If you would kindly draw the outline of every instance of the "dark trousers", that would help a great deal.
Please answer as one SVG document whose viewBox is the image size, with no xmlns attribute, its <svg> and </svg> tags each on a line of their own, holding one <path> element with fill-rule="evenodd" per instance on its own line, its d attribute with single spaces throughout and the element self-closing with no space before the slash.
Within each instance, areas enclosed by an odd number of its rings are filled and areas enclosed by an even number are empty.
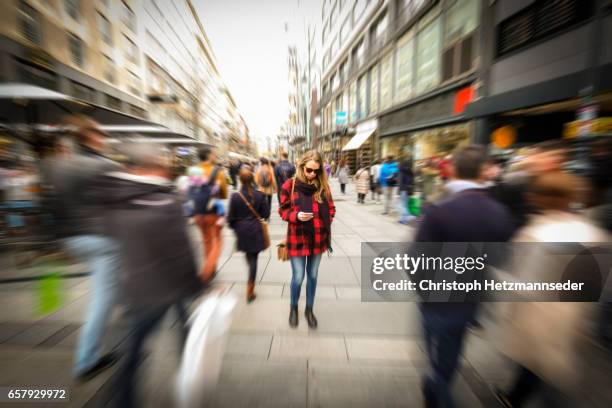
<svg viewBox="0 0 612 408">
<path fill-rule="evenodd" d="M 346 184 L 342 183 L 340 185 L 342 194 L 345 194 L 346 186 Z"/>
<path fill-rule="evenodd" d="M 541 387 L 542 383 L 541 379 L 527 368 L 521 366 L 518 372 L 511 390 L 507 395 L 510 402 L 516 407 L 520 407 Z"/>
<path fill-rule="evenodd" d="M 248 282 L 250 283 L 254 283 L 256 279 L 257 271 L 258 253 L 246 253 L 246 258 L 249 270 L 249 275 Z"/>
<path fill-rule="evenodd" d="M 125 356 L 116 378 L 116 382 L 114 388 L 118 402 L 117 407 L 130 408 L 138 405 L 136 400 L 137 396 L 136 386 L 138 382 L 137 379 L 137 371 L 139 366 L 142 361 L 142 350 L 148 338 L 153 332 L 162 320 L 168 310 L 175 305 L 171 304 L 146 307 L 139 306 L 135 308 L 130 319 L 130 335 L 127 341 L 127 346 L 125 350 Z M 186 316 L 186 312 L 182 303 L 176 304 L 179 317 Z M 181 325 L 181 338 L 185 339 L 187 335 L 187 329 L 185 325 Z"/>
<path fill-rule="evenodd" d="M 364 203 L 365 201 L 366 194 L 364 194 L 358 193 L 358 203 Z"/>
<path fill-rule="evenodd" d="M 271 213 L 272 197 L 274 196 L 271 195 L 265 195 L 268 206 L 269 210 L 270 215 Z M 266 220 L 267 221 L 269 220 L 269 216 Z"/>
<path fill-rule="evenodd" d="M 467 326 L 473 320 L 477 310 L 477 304 L 429 303 L 423 303 L 420 307 L 426 346 L 431 372 L 423 381 L 423 389 L 425 398 L 429 406 L 451 408 L 455 406 L 450 390 L 453 379 L 457 369 Z"/>
</svg>

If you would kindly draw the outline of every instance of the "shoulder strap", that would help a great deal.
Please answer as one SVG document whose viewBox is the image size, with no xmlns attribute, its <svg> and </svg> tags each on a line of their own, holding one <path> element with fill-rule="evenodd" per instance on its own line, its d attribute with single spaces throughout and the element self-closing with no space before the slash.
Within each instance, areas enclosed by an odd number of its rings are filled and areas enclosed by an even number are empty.
<svg viewBox="0 0 612 408">
<path fill-rule="evenodd" d="M 295 184 L 296 181 L 294 176 L 292 179 L 293 180 L 292 185 L 291 193 L 290 197 L 290 201 L 293 205 L 293 200 Z"/>
<path fill-rule="evenodd" d="M 242 193 L 243 192 L 238 192 L 238 193 L 244 202 L 257 219 L 261 219 L 260 215 L 257 212 L 253 207 L 250 202 L 246 199 Z"/>
</svg>

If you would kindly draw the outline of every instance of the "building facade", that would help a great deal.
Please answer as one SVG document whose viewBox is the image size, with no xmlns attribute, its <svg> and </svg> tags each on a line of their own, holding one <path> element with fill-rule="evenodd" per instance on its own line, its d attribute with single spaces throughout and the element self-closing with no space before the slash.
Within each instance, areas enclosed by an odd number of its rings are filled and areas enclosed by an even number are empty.
<svg viewBox="0 0 612 408">
<path fill-rule="evenodd" d="M 31 83 L 155 122 L 196 140 L 219 146 L 223 150 L 247 150 L 249 145 L 248 129 L 218 71 L 212 49 L 200 20 L 190 0 L 167 1 L 155 0 L 8 0 L 3 2 L 0 17 L 0 81 Z"/>
<path fill-rule="evenodd" d="M 380 157 L 408 155 L 419 161 L 446 155 L 459 144 L 468 142 L 473 133 L 474 123 L 466 119 L 463 113 L 465 106 L 474 96 L 478 64 L 480 15 L 481 9 L 480 0 L 429 1 L 425 0 L 373 0 L 339 1 L 323 1 L 321 17 L 322 21 L 321 41 L 323 45 L 321 98 L 322 135 L 317 147 L 335 160 L 345 156 L 353 169 Z"/>
</svg>

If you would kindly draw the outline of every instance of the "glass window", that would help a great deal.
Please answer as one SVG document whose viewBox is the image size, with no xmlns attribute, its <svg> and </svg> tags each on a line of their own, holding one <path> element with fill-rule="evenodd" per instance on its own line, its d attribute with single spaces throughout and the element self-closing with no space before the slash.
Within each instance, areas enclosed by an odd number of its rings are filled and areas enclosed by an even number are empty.
<svg viewBox="0 0 612 408">
<path fill-rule="evenodd" d="M 131 8 L 129 7 L 125 1 L 123 1 L 122 4 L 122 11 L 123 13 L 122 20 L 124 23 L 130 30 L 135 31 L 135 27 L 136 19 L 135 15 Z"/>
<path fill-rule="evenodd" d="M 387 29 L 388 25 L 388 15 L 385 13 L 384 17 L 380 18 L 378 22 L 374 33 L 376 37 L 377 38 L 381 38 L 385 33 Z"/>
<path fill-rule="evenodd" d="M 65 0 L 64 3 L 65 10 L 67 14 L 75 20 L 79 19 L 80 11 L 80 1 L 78 0 Z"/>
<path fill-rule="evenodd" d="M 347 40 L 350 33 L 352 27 L 351 24 L 352 20 L 350 14 L 349 16 L 344 22 L 341 28 L 340 33 L 340 44 L 345 44 L 343 43 Z"/>
<path fill-rule="evenodd" d="M 475 0 L 457 0 L 453 6 L 448 11 L 446 16 L 445 39 L 445 45 L 449 45 L 468 34 L 476 28 L 478 20 L 478 2 Z"/>
<path fill-rule="evenodd" d="M 105 62 L 104 77 L 108 82 L 113 83 L 115 82 L 115 67 L 113 61 L 110 57 L 105 55 L 104 58 Z"/>
<path fill-rule="evenodd" d="M 121 108 L 121 100 L 110 95 L 106 94 L 105 95 L 105 105 L 109 107 L 116 110 L 120 110 Z"/>
<path fill-rule="evenodd" d="M 359 113 L 357 119 L 365 118 L 368 114 L 367 87 L 368 83 L 367 82 L 367 75 L 365 74 L 359 78 L 358 83 L 358 109 Z"/>
<path fill-rule="evenodd" d="M 357 106 L 357 85 L 355 81 L 353 81 L 350 86 L 349 89 L 349 109 L 350 113 L 349 118 L 350 123 L 352 123 L 356 120 L 358 115 Z"/>
<path fill-rule="evenodd" d="M 99 22 L 101 35 L 104 42 L 109 45 L 112 45 L 112 39 L 111 26 L 110 22 L 104 15 L 100 14 L 98 14 L 98 18 Z"/>
<path fill-rule="evenodd" d="M 417 64 L 416 93 L 422 93 L 432 88 L 439 83 L 440 77 L 440 60 L 441 56 L 440 35 L 440 19 L 436 18 L 421 30 L 418 35 L 417 44 Z"/>
<path fill-rule="evenodd" d="M 392 105 L 392 80 L 393 53 L 389 52 L 383 59 L 381 63 L 380 86 L 380 109 L 384 110 L 388 108 Z"/>
<path fill-rule="evenodd" d="M 329 22 L 330 30 L 334 27 L 337 11 L 336 5 L 334 5 L 330 13 L 330 17 Z"/>
<path fill-rule="evenodd" d="M 355 22 L 359 21 L 360 18 L 365 10 L 367 6 L 368 0 L 356 0 L 354 11 L 354 16 Z"/>
<path fill-rule="evenodd" d="M 396 103 L 407 100 L 412 95 L 413 71 L 414 47 L 414 40 L 412 32 L 407 32 L 398 42 L 396 50 L 395 67 L 395 89 L 394 100 Z"/>
<path fill-rule="evenodd" d="M 28 40 L 35 44 L 41 45 L 41 40 L 40 25 L 37 11 L 28 3 L 24 0 L 21 0 L 19 4 L 19 15 L 21 26 L 21 31 L 23 36 Z"/>
<path fill-rule="evenodd" d="M 348 62 L 349 61 L 345 60 L 341 63 L 339 70 L 340 78 L 340 82 L 344 83 L 343 82 L 347 80 L 348 75 L 347 66 L 348 66 Z"/>
<path fill-rule="evenodd" d="M 373 114 L 378 112 L 378 105 L 379 99 L 378 101 L 379 81 L 379 65 L 377 64 L 371 69 L 369 74 L 370 76 L 370 96 L 369 113 Z"/>
<path fill-rule="evenodd" d="M 126 36 L 124 36 L 126 43 L 126 49 L 127 47 L 126 53 L 129 61 L 130 61 L 137 64 L 138 62 L 138 49 L 135 43 Z"/>
<path fill-rule="evenodd" d="M 339 82 L 338 79 L 338 75 L 334 73 L 331 78 L 331 82 L 332 92 L 338 89 Z"/>
<path fill-rule="evenodd" d="M 84 62 L 84 58 L 83 43 L 81 39 L 73 34 L 69 34 L 69 50 L 70 48 L 72 62 L 79 66 L 83 66 Z"/>
<path fill-rule="evenodd" d="M 95 92 L 93 89 L 86 86 L 75 81 L 71 81 L 71 95 L 76 98 L 90 102 L 94 102 L 95 98 Z"/>
<path fill-rule="evenodd" d="M 141 83 L 140 79 L 137 75 L 130 71 L 128 71 L 129 77 L 128 89 L 131 93 L 135 95 L 140 96 Z"/>
</svg>

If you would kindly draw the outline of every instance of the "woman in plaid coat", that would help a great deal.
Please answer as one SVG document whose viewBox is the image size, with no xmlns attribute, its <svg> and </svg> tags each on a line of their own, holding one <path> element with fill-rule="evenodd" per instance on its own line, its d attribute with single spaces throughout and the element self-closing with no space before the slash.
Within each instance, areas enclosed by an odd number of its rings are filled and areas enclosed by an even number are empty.
<svg viewBox="0 0 612 408">
<path fill-rule="evenodd" d="M 301 158 L 298 164 L 295 177 L 286 181 L 283 185 L 281 191 L 279 212 L 282 219 L 288 222 L 287 247 L 292 268 L 291 295 L 291 304 L 289 320 L 290 326 L 294 328 L 298 326 L 298 302 L 304 277 L 307 274 L 306 303 L 305 315 L 310 328 L 317 328 L 317 320 L 313 312 L 313 307 L 317 281 L 318 269 L 323 253 L 331 250 L 331 225 L 335 212 L 335 208 L 321 156 L 317 151 L 310 151 Z"/>
</svg>

